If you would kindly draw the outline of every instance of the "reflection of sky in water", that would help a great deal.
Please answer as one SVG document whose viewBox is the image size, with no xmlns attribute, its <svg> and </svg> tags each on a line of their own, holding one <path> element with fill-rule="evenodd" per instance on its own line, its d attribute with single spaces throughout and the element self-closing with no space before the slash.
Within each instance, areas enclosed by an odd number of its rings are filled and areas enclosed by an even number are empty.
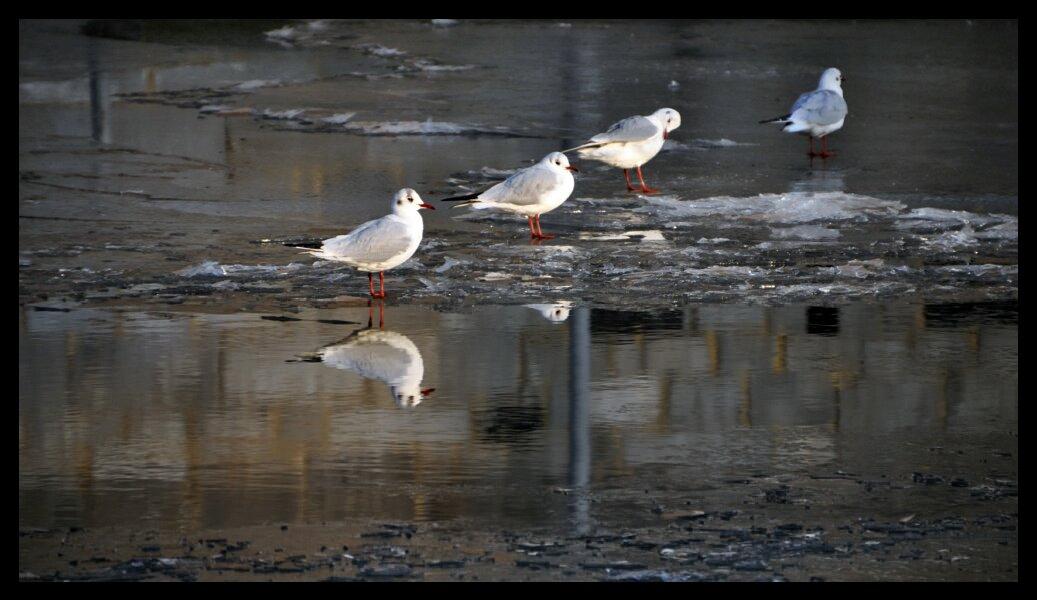
<svg viewBox="0 0 1037 600">
<path fill-rule="evenodd" d="M 82 310 L 65 313 L 25 311 L 20 320 L 20 482 L 23 523 L 109 523 L 144 518 L 131 500 L 145 493 L 148 513 L 163 523 L 221 524 L 276 519 L 298 512 L 328 520 L 358 510 L 413 519 L 495 513 L 494 505 L 474 509 L 469 502 L 504 489 L 516 498 L 512 520 L 535 519 L 536 494 L 551 486 L 569 488 L 573 522 L 582 531 L 594 518 L 583 492 L 650 475 L 637 469 L 662 463 L 677 480 L 702 481 L 755 469 L 876 469 L 911 461 L 914 450 L 896 440 L 905 434 L 934 440 L 1014 426 L 1017 394 L 1017 331 L 1014 305 L 898 305 L 778 308 L 705 305 L 653 314 L 574 307 L 565 323 L 551 323 L 527 307 L 484 307 L 467 314 L 436 313 L 414 307 L 387 307 L 386 330 L 368 330 L 381 350 L 400 351 L 399 361 L 359 367 L 357 356 L 346 370 L 294 359 L 314 352 L 314 342 L 341 347 L 344 326 L 317 323 L 305 312 L 299 322 L 262 321 L 255 316 L 162 316 Z M 435 390 L 435 400 L 402 412 L 387 396 L 385 387 L 413 379 Z M 420 509 L 403 501 L 420 490 L 436 495 L 438 504 Z M 248 507 L 231 516 L 211 507 L 248 496 Z M 333 507 L 314 508 L 312 498 L 332 494 L 346 499 Z M 359 509 L 385 493 L 394 498 L 381 509 Z M 364 309 L 342 310 L 334 317 L 357 321 Z M 887 445 L 881 457 L 872 455 L 876 439 Z M 470 500 L 451 494 L 462 483 Z"/>
</svg>

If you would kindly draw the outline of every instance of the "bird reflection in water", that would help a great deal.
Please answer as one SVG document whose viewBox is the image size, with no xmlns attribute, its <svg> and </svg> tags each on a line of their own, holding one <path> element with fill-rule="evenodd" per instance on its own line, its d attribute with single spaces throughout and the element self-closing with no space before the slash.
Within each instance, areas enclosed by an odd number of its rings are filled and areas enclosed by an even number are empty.
<svg viewBox="0 0 1037 600">
<path fill-rule="evenodd" d="M 559 323 L 566 321 L 569 317 L 570 311 L 573 304 L 571 301 L 559 301 L 554 303 L 534 304 L 528 304 L 523 306 L 539 312 L 542 317 L 552 322 Z"/>
<path fill-rule="evenodd" d="M 418 405 L 433 392 L 435 388 L 420 389 L 424 373 L 424 364 L 421 354 L 413 342 L 403 334 L 383 329 L 382 306 L 379 302 L 379 328 L 375 329 L 371 326 L 373 319 L 373 306 L 369 314 L 368 328 L 358 330 L 341 342 L 324 347 L 315 356 L 321 362 L 332 367 L 354 372 L 365 378 L 378 380 L 387 384 L 394 401 L 399 408 L 410 408 Z"/>
</svg>

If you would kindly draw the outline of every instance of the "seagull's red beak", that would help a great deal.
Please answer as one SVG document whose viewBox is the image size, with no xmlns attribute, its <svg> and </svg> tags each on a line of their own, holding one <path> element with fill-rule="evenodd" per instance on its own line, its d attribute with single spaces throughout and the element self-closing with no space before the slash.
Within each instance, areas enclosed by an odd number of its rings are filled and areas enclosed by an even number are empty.
<svg viewBox="0 0 1037 600">
<path fill-rule="evenodd" d="M 663 136 L 664 140 L 668 139 L 668 131 L 664 129 Z"/>
<path fill-rule="evenodd" d="M 433 210 L 436 208 L 432 205 L 427 203 L 423 203 L 419 205 L 419 207 L 428 209 Z"/>
<path fill-rule="evenodd" d="M 567 166 L 566 169 L 571 171 L 574 172 L 579 172 L 579 171 L 576 167 L 569 165 L 571 166 Z"/>
<path fill-rule="evenodd" d="M 429 396 L 432 392 L 434 392 L 436 388 L 428 388 L 420 391 L 421 396 L 425 397 Z"/>
</svg>

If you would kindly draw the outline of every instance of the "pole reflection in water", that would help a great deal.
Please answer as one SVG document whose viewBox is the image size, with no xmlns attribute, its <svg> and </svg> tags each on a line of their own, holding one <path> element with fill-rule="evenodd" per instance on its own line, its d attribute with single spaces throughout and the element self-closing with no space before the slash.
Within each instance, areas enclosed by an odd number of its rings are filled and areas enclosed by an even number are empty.
<svg viewBox="0 0 1037 600">
<path fill-rule="evenodd" d="M 96 142 L 108 143 L 105 133 L 105 102 L 101 92 L 101 73 L 97 54 L 98 50 L 94 43 L 88 43 L 87 48 L 87 57 L 90 97 L 91 121 L 91 137 Z"/>
<path fill-rule="evenodd" d="M 587 487 L 590 477 L 591 459 L 589 411 L 590 367 L 590 313 L 588 307 L 580 307 L 573 310 L 570 326 L 570 377 L 569 394 L 570 400 L 569 485 L 574 491 L 574 498 L 571 508 L 571 522 L 577 534 L 585 534 L 590 530 L 589 501 Z"/>
</svg>

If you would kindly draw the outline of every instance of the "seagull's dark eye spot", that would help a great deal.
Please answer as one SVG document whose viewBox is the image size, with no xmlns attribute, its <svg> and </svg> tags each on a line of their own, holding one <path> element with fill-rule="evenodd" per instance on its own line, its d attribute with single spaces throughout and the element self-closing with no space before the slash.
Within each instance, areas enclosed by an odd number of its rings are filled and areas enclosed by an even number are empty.
<svg viewBox="0 0 1037 600">
<path fill-rule="evenodd" d="M 402 201 L 396 201 L 398 202 L 395 204 L 400 205 L 402 204 Z"/>
<path fill-rule="evenodd" d="M 557 316 L 561 314 L 561 311 L 560 310 L 556 310 L 555 313 L 556 317 Z"/>
<path fill-rule="evenodd" d="M 411 202 L 413 202 L 413 198 L 409 198 L 407 199 Z"/>
<path fill-rule="evenodd" d="M 411 394 L 408 398 L 409 401 L 412 401 L 416 398 L 412 395 Z"/>
</svg>

